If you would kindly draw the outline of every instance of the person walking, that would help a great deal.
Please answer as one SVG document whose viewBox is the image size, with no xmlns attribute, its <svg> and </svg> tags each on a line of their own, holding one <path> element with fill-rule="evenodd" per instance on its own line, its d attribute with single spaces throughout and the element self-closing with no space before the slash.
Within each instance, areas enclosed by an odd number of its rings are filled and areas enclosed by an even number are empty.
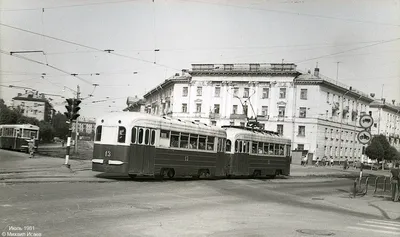
<svg viewBox="0 0 400 237">
<path fill-rule="evenodd" d="M 34 158 L 35 148 L 35 140 L 33 136 L 29 141 L 28 139 L 28 144 L 29 158 Z"/>
<path fill-rule="evenodd" d="M 392 201 L 396 202 L 399 201 L 399 186 L 400 180 L 399 182 L 400 176 L 399 163 L 397 163 L 394 165 L 394 169 L 393 167 L 390 172 L 391 172 L 391 183 L 392 197 Z"/>
<path fill-rule="evenodd" d="M 334 160 L 332 156 L 330 159 L 330 164 L 332 168 L 334 164 Z"/>
</svg>

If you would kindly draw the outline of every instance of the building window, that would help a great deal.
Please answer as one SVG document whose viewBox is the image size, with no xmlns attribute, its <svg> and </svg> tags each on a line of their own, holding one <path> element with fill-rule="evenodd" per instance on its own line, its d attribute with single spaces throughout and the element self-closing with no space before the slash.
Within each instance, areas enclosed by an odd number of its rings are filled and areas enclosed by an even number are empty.
<svg viewBox="0 0 400 237">
<path fill-rule="evenodd" d="M 282 135 L 283 135 L 283 124 L 277 124 L 277 132 Z"/>
<path fill-rule="evenodd" d="M 285 115 L 285 106 L 279 106 L 278 109 L 278 117 L 284 117 Z"/>
<path fill-rule="evenodd" d="M 297 150 L 304 150 L 304 144 L 298 144 L 297 146 Z"/>
<path fill-rule="evenodd" d="M 298 136 L 305 136 L 305 126 L 299 126 L 298 129 Z"/>
<path fill-rule="evenodd" d="M 262 114 L 263 116 L 267 116 L 268 114 L 268 106 L 262 106 Z"/>
<path fill-rule="evenodd" d="M 196 112 L 199 113 L 201 112 L 201 106 L 202 104 L 201 103 L 197 103 L 196 106 Z"/>
<path fill-rule="evenodd" d="M 33 110 L 34 115 L 38 114 L 37 113 L 37 110 Z"/>
<path fill-rule="evenodd" d="M 300 95 L 300 99 L 305 100 L 307 100 L 307 94 L 308 90 L 306 89 L 301 89 Z"/>
<path fill-rule="evenodd" d="M 263 88 L 263 91 L 262 98 L 265 99 L 269 98 L 269 88 Z"/>
<path fill-rule="evenodd" d="M 219 114 L 220 112 L 220 105 L 218 104 L 214 104 L 214 112 L 215 114 Z"/>
<path fill-rule="evenodd" d="M 250 71 L 258 71 L 260 68 L 260 64 L 252 64 L 248 65 L 250 66 Z"/>
<path fill-rule="evenodd" d="M 216 126 L 216 121 L 211 121 L 212 126 Z"/>
<path fill-rule="evenodd" d="M 330 94 L 331 93 L 327 92 L 327 99 L 326 97 L 328 104 L 330 99 Z"/>
<path fill-rule="evenodd" d="M 239 88 L 237 87 L 236 86 L 233 90 L 233 94 L 234 96 L 238 96 L 239 94 Z"/>
<path fill-rule="evenodd" d="M 230 121 L 230 126 L 234 126 L 234 121 Z"/>
<path fill-rule="evenodd" d="M 215 91 L 214 96 L 216 97 L 220 97 L 220 93 L 221 87 L 215 87 Z"/>
<path fill-rule="evenodd" d="M 202 87 L 197 87 L 197 96 L 202 96 Z"/>
<path fill-rule="evenodd" d="M 187 97 L 188 95 L 188 87 L 183 87 L 183 97 Z"/>
<path fill-rule="evenodd" d="M 36 103 L 34 103 L 34 107 L 37 107 L 39 105 Z"/>
<path fill-rule="evenodd" d="M 225 71 L 229 71 L 233 70 L 234 66 L 233 64 L 224 64 L 224 69 Z"/>
<path fill-rule="evenodd" d="M 305 107 L 300 107 L 299 117 L 302 118 L 306 118 L 306 112 L 307 108 Z"/>
<path fill-rule="evenodd" d="M 286 98 L 286 88 L 280 88 L 279 98 L 282 99 Z"/>
<path fill-rule="evenodd" d="M 244 91 L 243 98 L 248 98 L 249 96 L 249 88 L 244 88 Z"/>
<path fill-rule="evenodd" d="M 182 105 L 182 111 L 183 113 L 187 113 L 187 105 L 188 104 L 184 103 Z"/>
<path fill-rule="evenodd" d="M 240 122 L 240 126 L 243 127 L 245 126 L 245 123 L 244 122 Z"/>
<path fill-rule="evenodd" d="M 238 105 L 233 105 L 232 115 L 233 114 L 237 114 L 238 109 Z"/>
</svg>

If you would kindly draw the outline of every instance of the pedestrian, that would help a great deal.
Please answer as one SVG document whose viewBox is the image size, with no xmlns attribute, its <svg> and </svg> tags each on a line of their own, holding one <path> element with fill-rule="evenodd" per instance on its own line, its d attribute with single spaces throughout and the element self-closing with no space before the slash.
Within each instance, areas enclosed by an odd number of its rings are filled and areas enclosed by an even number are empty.
<svg viewBox="0 0 400 237">
<path fill-rule="evenodd" d="M 64 147 L 64 140 L 61 141 L 62 147 Z"/>
<path fill-rule="evenodd" d="M 33 136 L 32 136 L 30 140 L 26 140 L 28 141 L 28 146 L 29 158 L 34 158 L 35 148 L 35 140 Z"/>
<path fill-rule="evenodd" d="M 343 165 L 343 169 L 346 170 L 348 167 L 348 159 L 346 158 Z"/>
<path fill-rule="evenodd" d="M 308 160 L 306 156 L 305 155 L 302 159 L 302 165 L 305 166 L 307 165 L 307 162 Z"/>
<path fill-rule="evenodd" d="M 319 157 L 317 157 L 315 165 L 317 168 L 319 165 Z"/>
<path fill-rule="evenodd" d="M 332 156 L 330 159 L 330 164 L 332 168 L 334 164 L 334 160 Z"/>
<path fill-rule="evenodd" d="M 399 163 L 397 163 L 394 165 L 394 169 L 393 167 L 390 172 L 391 172 L 391 183 L 392 197 L 392 201 L 396 202 L 399 201 L 399 186 L 400 180 L 399 182 L 400 176 Z"/>
</svg>

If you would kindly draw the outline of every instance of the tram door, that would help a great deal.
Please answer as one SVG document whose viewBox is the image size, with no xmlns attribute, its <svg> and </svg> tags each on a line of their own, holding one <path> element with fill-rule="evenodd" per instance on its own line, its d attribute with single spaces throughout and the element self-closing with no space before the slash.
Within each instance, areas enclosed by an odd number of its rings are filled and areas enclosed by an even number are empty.
<svg viewBox="0 0 400 237">
<path fill-rule="evenodd" d="M 129 173 L 133 174 L 144 175 L 154 175 L 154 167 L 155 149 L 155 145 L 156 131 L 151 129 L 145 128 L 132 128 L 132 134 L 136 133 L 137 136 L 134 142 L 133 138 L 130 149 L 130 158 Z"/>
</svg>

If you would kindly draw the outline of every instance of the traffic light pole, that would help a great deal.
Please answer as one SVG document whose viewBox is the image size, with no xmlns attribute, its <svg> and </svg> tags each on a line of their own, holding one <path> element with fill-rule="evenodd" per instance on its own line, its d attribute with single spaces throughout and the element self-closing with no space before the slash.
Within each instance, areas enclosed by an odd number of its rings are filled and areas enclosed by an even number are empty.
<svg viewBox="0 0 400 237">
<path fill-rule="evenodd" d="M 69 130 L 67 140 L 66 155 L 65 159 L 65 163 L 64 165 L 68 168 L 70 168 L 70 165 L 68 164 L 69 160 L 70 148 L 71 141 L 72 131 L 72 125 L 70 122 L 69 126 Z"/>
<path fill-rule="evenodd" d="M 78 119 L 76 119 L 75 126 L 75 141 L 74 152 L 77 153 L 78 147 Z M 78 84 L 77 87 L 77 100 L 81 99 L 79 98 L 80 96 L 80 88 Z"/>
</svg>

